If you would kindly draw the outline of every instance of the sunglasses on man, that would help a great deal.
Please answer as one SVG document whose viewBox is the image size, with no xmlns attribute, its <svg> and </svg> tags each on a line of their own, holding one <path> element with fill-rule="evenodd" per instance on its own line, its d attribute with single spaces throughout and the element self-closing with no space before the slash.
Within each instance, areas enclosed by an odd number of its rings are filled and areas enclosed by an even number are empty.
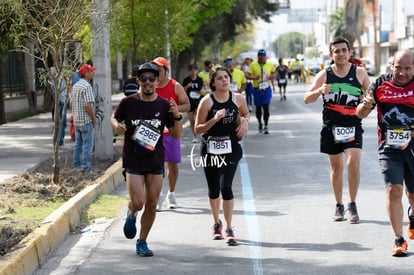
<svg viewBox="0 0 414 275">
<path fill-rule="evenodd" d="M 149 76 L 141 75 L 139 78 L 140 81 L 142 82 L 146 82 L 148 80 L 151 82 L 155 82 L 157 77 L 153 75 Z"/>
</svg>

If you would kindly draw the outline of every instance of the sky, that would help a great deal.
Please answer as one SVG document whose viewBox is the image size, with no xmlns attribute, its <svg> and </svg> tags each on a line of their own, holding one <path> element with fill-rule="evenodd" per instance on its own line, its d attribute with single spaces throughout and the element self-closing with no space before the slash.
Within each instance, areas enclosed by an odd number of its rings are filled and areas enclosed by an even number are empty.
<svg viewBox="0 0 414 275">
<path fill-rule="evenodd" d="M 287 14 L 283 14 L 277 15 L 277 14 L 272 17 L 272 23 L 267 23 L 261 20 L 257 21 L 256 28 L 255 49 L 265 48 L 281 34 L 293 31 L 298 31 L 304 33 L 312 33 L 313 24 L 308 23 L 287 23 Z M 326 1 L 310 0 L 290 0 L 291 5 L 291 9 L 324 8 Z"/>
</svg>

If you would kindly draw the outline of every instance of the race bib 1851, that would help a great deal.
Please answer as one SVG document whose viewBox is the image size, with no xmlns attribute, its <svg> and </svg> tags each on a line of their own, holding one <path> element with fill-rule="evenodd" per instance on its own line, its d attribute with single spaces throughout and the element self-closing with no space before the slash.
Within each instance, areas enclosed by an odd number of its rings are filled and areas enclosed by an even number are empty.
<svg viewBox="0 0 414 275">
<path fill-rule="evenodd" d="M 217 155 L 228 154 L 232 152 L 231 140 L 228 136 L 226 137 L 210 137 L 207 142 L 207 153 Z"/>
</svg>

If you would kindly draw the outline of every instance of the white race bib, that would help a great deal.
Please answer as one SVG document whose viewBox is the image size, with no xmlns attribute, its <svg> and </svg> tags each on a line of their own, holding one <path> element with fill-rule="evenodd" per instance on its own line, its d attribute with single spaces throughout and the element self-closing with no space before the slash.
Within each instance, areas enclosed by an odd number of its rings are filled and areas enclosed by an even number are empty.
<svg viewBox="0 0 414 275">
<path fill-rule="evenodd" d="M 263 81 L 265 82 L 259 82 L 259 88 L 260 90 L 264 90 L 268 88 L 269 86 L 269 82 L 267 81 Z"/>
<path fill-rule="evenodd" d="M 408 146 L 411 140 L 411 134 L 412 130 L 410 129 L 396 128 L 392 129 L 388 128 L 386 134 L 386 144 L 394 149 L 403 150 Z"/>
<path fill-rule="evenodd" d="M 197 91 L 190 91 L 189 96 L 191 99 L 199 99 L 201 96 L 199 92 Z"/>
<path fill-rule="evenodd" d="M 228 154 L 232 152 L 231 140 L 228 136 L 226 137 L 210 137 L 207 142 L 207 153 L 217 155 Z"/>
<path fill-rule="evenodd" d="M 333 132 L 335 143 L 346 143 L 351 142 L 355 140 L 355 128 L 354 126 L 352 127 L 333 127 Z"/>
<path fill-rule="evenodd" d="M 230 87 L 230 91 L 233 92 L 237 92 L 238 91 L 238 87 L 237 82 L 232 82 Z"/>
<path fill-rule="evenodd" d="M 281 84 L 282 84 L 286 83 L 286 79 L 285 78 L 281 78 L 281 80 L 280 78 L 278 82 Z"/>
<path fill-rule="evenodd" d="M 136 129 L 134 135 L 133 134 L 133 139 L 137 141 L 138 144 L 151 151 L 154 151 L 157 143 L 161 136 L 161 135 L 157 130 L 146 123 L 140 123 Z"/>
</svg>

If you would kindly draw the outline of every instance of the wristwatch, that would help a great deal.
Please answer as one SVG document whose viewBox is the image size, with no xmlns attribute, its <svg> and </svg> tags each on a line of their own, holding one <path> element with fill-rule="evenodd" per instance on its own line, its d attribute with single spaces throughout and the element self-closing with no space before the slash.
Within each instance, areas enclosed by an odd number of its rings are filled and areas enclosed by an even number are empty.
<svg viewBox="0 0 414 275">
<path fill-rule="evenodd" d="M 178 121 L 182 120 L 183 117 L 181 113 L 180 114 L 178 118 L 174 117 L 175 122 L 176 121 Z"/>
</svg>

